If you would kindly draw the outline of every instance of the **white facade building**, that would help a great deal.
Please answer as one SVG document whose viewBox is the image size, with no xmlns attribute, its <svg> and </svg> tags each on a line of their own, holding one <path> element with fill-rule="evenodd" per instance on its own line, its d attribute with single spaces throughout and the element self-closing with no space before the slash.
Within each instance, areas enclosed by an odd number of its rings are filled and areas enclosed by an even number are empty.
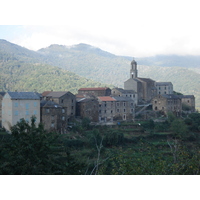
<svg viewBox="0 0 200 200">
<path fill-rule="evenodd" d="M 36 116 L 36 124 L 37 126 L 40 122 L 40 97 L 38 93 L 32 92 L 7 92 L 4 96 L 2 102 L 2 125 L 6 130 L 10 131 L 11 126 L 15 125 L 18 122 L 23 118 L 27 121 L 30 122 L 32 116 Z"/>
</svg>

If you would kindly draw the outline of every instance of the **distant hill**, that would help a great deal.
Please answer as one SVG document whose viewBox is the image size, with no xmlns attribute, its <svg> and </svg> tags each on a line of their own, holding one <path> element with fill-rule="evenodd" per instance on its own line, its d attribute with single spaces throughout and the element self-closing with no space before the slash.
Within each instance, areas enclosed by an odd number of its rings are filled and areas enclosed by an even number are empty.
<svg viewBox="0 0 200 200">
<path fill-rule="evenodd" d="M 129 78 L 130 62 L 134 58 L 122 56 L 118 56 L 86 44 L 80 44 L 71 46 L 57 45 L 55 44 L 37 51 L 32 51 L 11 43 L 4 40 L 0 40 L 0 58 L 1 68 L 4 72 L 3 80 L 0 81 L 4 83 L 4 87 L 7 88 L 17 88 L 17 83 L 21 82 L 20 87 L 27 84 L 26 88 L 35 89 L 39 87 L 45 88 L 45 90 L 56 88 L 56 89 L 65 87 L 66 89 L 75 91 L 80 87 L 92 85 L 100 86 L 108 84 L 120 87 L 123 87 L 123 83 Z M 174 86 L 174 90 L 186 94 L 194 94 L 196 97 L 196 104 L 200 109 L 200 91 L 198 91 L 200 87 L 200 66 L 200 56 L 159 55 L 154 57 L 140 58 L 135 58 L 138 64 L 139 77 L 144 77 L 151 78 L 157 81 L 171 81 Z M 21 65 L 18 68 L 18 77 L 15 76 L 15 72 L 11 70 L 16 68 L 17 65 Z M 74 83 L 76 79 L 80 79 L 80 84 Z M 4 71 L 9 69 L 13 73 L 9 73 Z M 19 63 L 20 61 L 20 64 L 13 65 L 12 62 Z M 12 61 L 7 62 L 8 58 L 12 59 Z M 73 84 L 73 88 L 69 86 Z M 28 78 L 25 78 L 25 73 Z M 59 81 L 61 86 L 58 86 Z M 6 73 L 7 78 L 4 77 Z M 58 76 L 57 73 L 62 75 Z M 46 82 L 45 85 L 42 81 Z M 83 79 L 80 77 L 86 77 Z M 39 84 L 33 84 L 34 82 Z M 34 71 L 35 77 L 33 74 Z"/>
</svg>

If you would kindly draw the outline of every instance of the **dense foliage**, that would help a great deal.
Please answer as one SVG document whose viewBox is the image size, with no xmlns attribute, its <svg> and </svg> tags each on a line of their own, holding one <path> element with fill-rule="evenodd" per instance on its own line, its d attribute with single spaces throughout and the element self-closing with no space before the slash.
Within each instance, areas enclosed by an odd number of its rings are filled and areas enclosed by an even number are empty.
<svg viewBox="0 0 200 200">
<path fill-rule="evenodd" d="M 103 174 L 112 175 L 154 175 L 159 174 L 163 175 L 174 174 L 188 174 L 195 175 L 200 174 L 200 132 L 198 128 L 200 124 L 200 113 L 193 113 L 183 120 L 176 118 L 171 114 L 165 122 L 155 122 L 152 120 L 142 121 L 139 123 L 122 123 L 113 127 L 103 126 L 92 127 L 86 118 L 83 123 L 75 122 L 71 131 L 66 134 L 62 135 L 55 133 L 48 133 L 44 130 L 42 124 L 35 128 L 34 117 L 29 125 L 24 119 L 16 125 L 12 127 L 12 135 L 0 132 L 0 174 L 72 174 L 99 175 Z"/>
</svg>

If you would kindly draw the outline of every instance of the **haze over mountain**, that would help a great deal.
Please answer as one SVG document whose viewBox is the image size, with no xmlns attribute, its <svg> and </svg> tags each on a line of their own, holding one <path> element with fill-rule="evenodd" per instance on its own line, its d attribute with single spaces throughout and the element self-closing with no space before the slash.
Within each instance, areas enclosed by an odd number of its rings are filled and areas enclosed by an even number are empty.
<svg viewBox="0 0 200 200">
<path fill-rule="evenodd" d="M 122 87 L 125 80 L 129 78 L 130 63 L 133 59 L 132 57 L 118 56 L 87 44 L 79 44 L 71 46 L 57 45 L 55 44 L 37 51 L 32 51 L 11 43 L 4 40 L 0 40 L 0 49 L 1 77 L 6 74 L 6 78 L 4 78 L 0 81 L 4 82 L 4 88 L 12 90 L 17 88 L 17 83 L 21 80 L 21 85 L 16 89 L 21 90 L 22 82 L 22 70 L 26 76 L 26 82 L 38 82 L 38 78 L 40 77 L 40 86 L 44 85 L 41 81 L 47 82 L 49 83 L 44 86 L 53 89 L 62 90 L 64 82 L 69 88 L 64 87 L 66 89 L 74 91 L 83 86 L 90 86 L 87 84 L 83 84 L 91 80 L 93 80 L 101 83 L 92 82 L 91 86 L 94 85 L 99 86 L 111 84 L 115 86 Z M 166 55 L 157 55 L 159 56 L 140 58 L 135 58 L 138 64 L 139 77 L 144 77 L 151 78 L 157 81 L 170 81 L 173 83 L 175 91 L 185 94 L 195 94 L 197 107 L 200 107 L 200 75 L 198 72 L 200 69 L 200 56 L 188 56 Z M 18 61 L 23 68 L 18 67 L 19 74 L 12 87 L 8 81 L 14 80 L 15 72 L 11 69 L 17 65 Z M 87 78 L 82 80 L 79 85 L 74 85 L 72 77 L 77 74 L 75 79 L 80 76 Z M 63 78 L 66 80 L 61 83 L 61 79 L 68 74 L 71 76 L 70 83 L 68 78 Z M 31 77 L 31 73 L 29 72 L 34 70 L 37 75 Z M 9 58 L 7 62 L 4 61 L 8 56 Z M 57 76 L 56 73 L 64 75 L 62 76 Z M 31 84 L 25 88 L 28 90 Z M 70 84 L 74 86 L 72 90 Z M 57 72 L 53 74 L 52 70 Z M 6 84 L 10 86 L 5 88 Z M 62 86 L 55 87 L 60 84 Z"/>
</svg>

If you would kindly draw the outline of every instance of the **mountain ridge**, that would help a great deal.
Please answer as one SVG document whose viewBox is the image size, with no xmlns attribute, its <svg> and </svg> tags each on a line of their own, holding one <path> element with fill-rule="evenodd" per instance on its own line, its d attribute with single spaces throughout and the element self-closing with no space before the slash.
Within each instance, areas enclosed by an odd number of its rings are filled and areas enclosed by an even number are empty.
<svg viewBox="0 0 200 200">
<path fill-rule="evenodd" d="M 23 62 L 28 67 L 39 65 L 42 66 L 47 65 L 46 70 L 50 69 L 53 65 L 58 70 L 65 70 L 62 72 L 70 72 L 86 79 L 83 80 L 93 80 L 103 85 L 111 85 L 119 87 L 123 87 L 123 83 L 129 78 L 130 64 L 133 58 L 126 56 L 117 56 L 111 53 L 104 51 L 99 48 L 88 45 L 83 43 L 71 46 L 59 45 L 54 44 L 46 48 L 43 48 L 37 51 L 26 50 L 24 47 L 20 48 L 20 46 L 4 41 L 2 46 L 2 40 L 0 40 L 0 62 L 3 62 L 4 58 L 13 57 L 19 62 Z M 185 57 L 182 61 L 180 56 L 174 56 L 174 60 L 178 59 L 179 63 L 184 63 L 184 67 L 177 66 L 176 62 L 173 63 L 173 59 L 170 61 L 167 56 L 156 56 L 158 57 L 144 58 L 135 58 L 138 64 L 138 76 L 154 79 L 156 81 L 166 81 L 174 83 L 174 90 L 186 94 L 195 94 L 198 107 L 200 107 L 200 92 L 197 90 L 200 86 L 200 74 L 194 71 L 199 69 L 198 66 L 200 62 L 199 56 Z M 155 63 L 163 59 L 162 63 L 169 62 L 168 66 L 157 66 Z M 4 66 L 12 69 L 12 61 L 7 67 L 4 61 Z M 149 66 L 145 65 L 145 62 L 150 63 Z M 187 63 L 191 63 L 190 66 L 187 67 Z M 193 62 L 189 60 L 195 58 Z M 10 46 L 8 48 L 4 45 Z M 10 55 L 6 57 L 7 53 Z M 8 49 L 11 48 L 11 51 Z"/>
</svg>

